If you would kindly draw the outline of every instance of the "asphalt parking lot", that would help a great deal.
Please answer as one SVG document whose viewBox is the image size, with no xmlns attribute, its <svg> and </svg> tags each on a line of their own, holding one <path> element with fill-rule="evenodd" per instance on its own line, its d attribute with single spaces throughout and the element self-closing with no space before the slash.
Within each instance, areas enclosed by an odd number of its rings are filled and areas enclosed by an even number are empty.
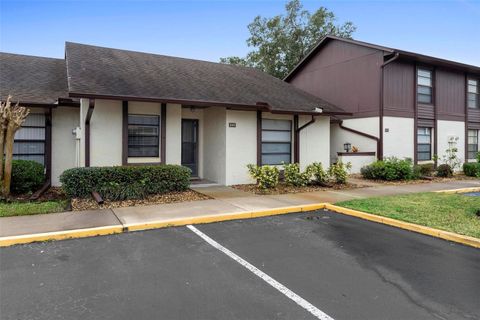
<svg viewBox="0 0 480 320">
<path fill-rule="evenodd" d="M 6 319 L 334 319 L 480 319 L 480 250 L 406 231 L 334 213 L 320 211 L 315 213 L 293 214 L 255 219 L 129 233 L 101 237 L 21 245 L 0 249 L 0 319 Z"/>
</svg>

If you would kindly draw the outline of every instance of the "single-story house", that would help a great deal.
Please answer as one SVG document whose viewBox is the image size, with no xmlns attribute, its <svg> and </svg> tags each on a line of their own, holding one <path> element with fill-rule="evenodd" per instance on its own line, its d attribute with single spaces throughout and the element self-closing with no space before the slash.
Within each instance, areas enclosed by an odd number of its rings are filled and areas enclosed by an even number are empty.
<svg viewBox="0 0 480 320">
<path fill-rule="evenodd" d="M 313 162 L 321 162 L 327 167 L 330 163 L 330 116 L 349 115 L 346 111 L 326 101 L 256 69 L 188 59 L 66 42 L 65 59 L 57 59 L 0 53 L 0 98 L 4 101 L 9 94 L 23 105 L 30 107 L 32 113 L 16 135 L 14 149 L 15 158 L 35 160 L 45 165 L 47 176 L 54 186 L 60 185 L 59 176 L 65 169 L 76 167 L 152 164 L 180 164 L 190 168 L 194 177 L 226 185 L 251 183 L 246 166 L 252 163 L 277 165 L 286 162 L 299 162 L 303 167 Z"/>
</svg>

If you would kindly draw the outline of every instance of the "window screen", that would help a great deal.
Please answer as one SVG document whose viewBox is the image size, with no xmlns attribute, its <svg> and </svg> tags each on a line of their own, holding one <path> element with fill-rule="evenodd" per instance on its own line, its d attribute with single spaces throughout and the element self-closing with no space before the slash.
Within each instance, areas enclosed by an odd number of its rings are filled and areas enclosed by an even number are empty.
<svg viewBox="0 0 480 320">
<path fill-rule="evenodd" d="M 468 130 L 468 159 L 476 159 L 478 151 L 478 130 Z"/>
<path fill-rule="evenodd" d="M 159 116 L 153 115 L 133 115 L 131 113 L 128 117 L 128 157 L 159 157 Z"/>
<path fill-rule="evenodd" d="M 418 69 L 417 74 L 417 99 L 418 103 L 429 104 L 433 104 L 432 94 L 433 90 L 432 71 L 423 69 Z"/>
<path fill-rule="evenodd" d="M 15 133 L 13 151 L 13 159 L 32 160 L 44 165 L 45 163 L 45 126 L 46 122 L 45 118 L 45 114 L 35 113 L 30 113 L 27 117 L 21 128 Z"/>
<path fill-rule="evenodd" d="M 290 163 L 291 161 L 291 135 L 292 137 L 291 121 L 285 120 L 262 119 L 262 165 L 278 165 L 283 163 L 281 162 Z"/>
<path fill-rule="evenodd" d="M 420 161 L 431 160 L 431 128 L 424 127 L 420 127 L 418 128 L 417 137 L 417 159 Z"/>
</svg>

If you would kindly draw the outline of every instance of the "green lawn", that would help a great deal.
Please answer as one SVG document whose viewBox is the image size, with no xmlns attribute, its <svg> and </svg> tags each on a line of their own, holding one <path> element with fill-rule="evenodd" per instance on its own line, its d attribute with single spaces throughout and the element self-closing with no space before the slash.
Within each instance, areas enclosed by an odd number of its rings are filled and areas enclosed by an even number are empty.
<svg viewBox="0 0 480 320">
<path fill-rule="evenodd" d="M 480 238 L 480 218 L 476 214 L 477 210 L 480 210 L 480 197 L 471 197 L 458 194 L 424 193 L 363 199 L 340 202 L 337 205 L 382 216 L 439 229 L 469 236 Z"/>
<path fill-rule="evenodd" d="M 11 203 L 0 202 L 0 217 L 4 217 L 26 215 L 42 214 L 47 213 L 59 212 L 64 211 L 67 204 L 67 200 L 54 200 L 56 201 L 36 202 L 9 202 Z"/>
</svg>

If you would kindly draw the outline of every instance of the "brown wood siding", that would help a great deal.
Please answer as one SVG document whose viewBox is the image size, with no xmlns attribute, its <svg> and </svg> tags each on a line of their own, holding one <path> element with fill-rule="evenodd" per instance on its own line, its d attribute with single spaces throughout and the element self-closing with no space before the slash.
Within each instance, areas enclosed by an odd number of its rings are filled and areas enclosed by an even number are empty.
<svg viewBox="0 0 480 320">
<path fill-rule="evenodd" d="M 469 122 L 468 125 L 468 129 L 478 129 L 476 130 L 480 129 L 480 122 Z"/>
<path fill-rule="evenodd" d="M 339 106 L 349 112 L 354 113 L 354 117 L 378 116 L 379 112 L 380 78 L 380 67 L 383 62 L 383 55 L 382 51 L 377 50 L 339 41 L 331 41 L 296 74 L 289 82 L 301 89 Z"/>
<path fill-rule="evenodd" d="M 436 71 L 436 100 L 437 116 L 439 120 L 448 120 L 465 121 L 465 81 L 463 73 L 437 68 Z"/>
<path fill-rule="evenodd" d="M 384 116 L 414 117 L 415 110 L 414 109 L 414 98 L 415 90 L 414 86 L 415 76 L 415 69 L 414 64 L 400 61 L 396 61 L 384 67 Z"/>
</svg>

